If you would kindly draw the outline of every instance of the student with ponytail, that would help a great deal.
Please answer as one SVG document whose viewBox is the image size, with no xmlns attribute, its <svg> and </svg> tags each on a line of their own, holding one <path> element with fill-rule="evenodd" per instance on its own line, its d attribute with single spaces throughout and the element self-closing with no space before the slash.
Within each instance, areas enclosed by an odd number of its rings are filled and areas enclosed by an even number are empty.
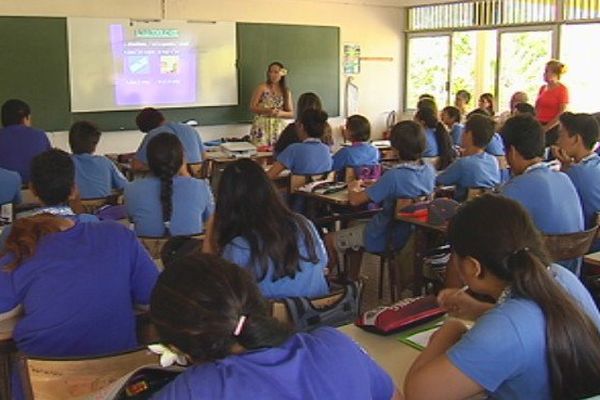
<svg viewBox="0 0 600 400">
<path fill-rule="evenodd" d="M 252 275 L 243 269 L 218 257 L 197 252 L 177 260 L 162 273 L 152 294 L 151 305 L 151 316 L 163 344 L 182 355 L 193 364 L 152 398 L 156 400 L 169 399 L 305 399 L 358 399 L 390 400 L 396 391 L 391 378 L 360 348 L 349 338 L 337 330 L 329 327 L 321 328 L 310 333 L 294 333 L 287 327 L 271 317 L 269 304 L 261 295 Z"/>
<path fill-rule="evenodd" d="M 438 169 L 442 170 L 452 163 L 456 155 L 452 147 L 452 142 L 449 134 L 443 123 L 438 119 L 436 111 L 428 107 L 423 107 L 417 111 L 414 118 L 416 122 L 422 125 L 425 130 L 427 145 L 422 157 L 439 157 Z"/>
<path fill-rule="evenodd" d="M 405 399 L 464 399 L 485 391 L 495 399 L 583 399 L 600 393 L 600 315 L 589 293 L 572 273 L 557 264 L 551 264 L 540 234 L 525 209 L 515 201 L 495 195 L 484 195 L 465 204 L 451 221 L 448 236 L 461 279 L 472 292 L 494 298 L 495 304 L 479 302 L 462 289 L 446 289 L 439 294 L 440 304 L 455 316 L 476 321 L 469 331 L 461 320 L 449 319 L 435 335 L 410 369 L 405 382 Z"/>
<path fill-rule="evenodd" d="M 184 161 L 182 144 L 176 136 L 168 133 L 162 133 L 153 137 L 149 142 L 147 148 L 149 166 L 152 176 L 146 178 L 138 179 L 126 186 L 125 191 L 125 201 L 129 217 L 134 221 L 136 233 L 140 236 L 160 237 L 170 235 L 191 235 L 201 233 L 204 228 L 204 224 L 212 214 L 214 209 L 214 200 L 208 184 L 203 180 L 196 179 L 189 176 Z"/>
</svg>

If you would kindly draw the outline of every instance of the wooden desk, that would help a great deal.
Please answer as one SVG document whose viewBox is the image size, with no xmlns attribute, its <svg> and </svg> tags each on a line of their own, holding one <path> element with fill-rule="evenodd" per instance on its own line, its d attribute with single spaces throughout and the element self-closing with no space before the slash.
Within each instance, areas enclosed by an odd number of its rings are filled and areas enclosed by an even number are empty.
<svg viewBox="0 0 600 400">
<path fill-rule="evenodd" d="M 308 198 L 328 204 L 332 205 L 343 206 L 350 206 L 348 198 L 348 193 L 347 188 L 338 192 L 333 193 L 329 194 L 321 194 L 309 192 L 301 191 L 299 190 L 294 193 Z"/>
<path fill-rule="evenodd" d="M 600 267 L 600 252 L 594 252 L 596 253 L 591 253 L 584 256 L 584 262 L 587 264 L 594 265 L 592 266 Z"/>
<path fill-rule="evenodd" d="M 359 328 L 352 324 L 339 327 L 339 330 L 349 336 L 365 349 L 369 354 L 392 378 L 397 388 L 402 389 L 407 372 L 414 361 L 421 352 L 397 340 L 400 334 L 394 334 L 387 336 L 381 336 L 367 332 Z"/>
</svg>

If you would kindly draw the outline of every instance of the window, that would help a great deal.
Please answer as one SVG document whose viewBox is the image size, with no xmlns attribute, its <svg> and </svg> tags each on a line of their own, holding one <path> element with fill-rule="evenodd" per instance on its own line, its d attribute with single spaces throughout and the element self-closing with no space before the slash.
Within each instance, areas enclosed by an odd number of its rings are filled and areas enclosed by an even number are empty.
<svg viewBox="0 0 600 400">
<path fill-rule="evenodd" d="M 419 37 L 409 38 L 408 47 L 407 91 L 406 100 L 406 107 L 411 109 L 415 108 L 419 96 L 426 93 L 434 96 L 438 105 L 447 104 L 448 96 L 447 86 L 449 69 L 448 65 L 449 61 L 450 36 L 445 36 Z"/>
</svg>

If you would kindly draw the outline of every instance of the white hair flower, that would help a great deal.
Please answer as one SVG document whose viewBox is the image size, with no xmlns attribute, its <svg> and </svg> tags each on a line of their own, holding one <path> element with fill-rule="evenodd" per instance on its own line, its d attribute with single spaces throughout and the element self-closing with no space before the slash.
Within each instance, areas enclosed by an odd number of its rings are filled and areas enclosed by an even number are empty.
<svg viewBox="0 0 600 400">
<path fill-rule="evenodd" d="M 161 344 L 154 344 L 152 345 L 148 345 L 148 348 L 152 353 L 160 355 L 160 365 L 163 367 L 168 367 L 177 364 L 182 366 L 186 366 L 188 364 L 188 360 L 185 356 L 174 351 L 170 348 Z"/>
<path fill-rule="evenodd" d="M 280 68 L 280 76 L 282 76 L 282 77 L 287 75 L 288 71 L 286 68 L 282 68 L 281 70 Z"/>
</svg>

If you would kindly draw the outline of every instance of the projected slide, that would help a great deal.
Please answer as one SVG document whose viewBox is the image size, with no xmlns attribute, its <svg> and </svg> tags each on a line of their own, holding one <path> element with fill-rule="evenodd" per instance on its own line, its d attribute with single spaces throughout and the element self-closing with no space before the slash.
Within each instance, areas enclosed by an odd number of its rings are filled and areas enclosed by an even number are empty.
<svg viewBox="0 0 600 400">
<path fill-rule="evenodd" d="M 112 24 L 110 28 L 110 40 L 115 68 L 123 68 L 118 73 L 115 83 L 115 104 L 121 106 L 147 104 L 169 104 L 192 103 L 196 102 L 196 74 L 198 73 L 196 65 L 196 49 L 191 42 L 182 38 L 178 29 L 155 29 L 151 28 L 137 29 L 128 32 L 134 36 L 129 38 L 121 24 Z"/>
<path fill-rule="evenodd" d="M 235 33 L 235 23 L 191 23 L 183 21 L 137 22 L 126 20 L 79 18 L 68 18 L 69 48 L 69 71 L 71 91 L 71 110 L 77 112 L 137 109 L 147 106 L 166 107 L 237 105 L 237 83 Z"/>
</svg>

